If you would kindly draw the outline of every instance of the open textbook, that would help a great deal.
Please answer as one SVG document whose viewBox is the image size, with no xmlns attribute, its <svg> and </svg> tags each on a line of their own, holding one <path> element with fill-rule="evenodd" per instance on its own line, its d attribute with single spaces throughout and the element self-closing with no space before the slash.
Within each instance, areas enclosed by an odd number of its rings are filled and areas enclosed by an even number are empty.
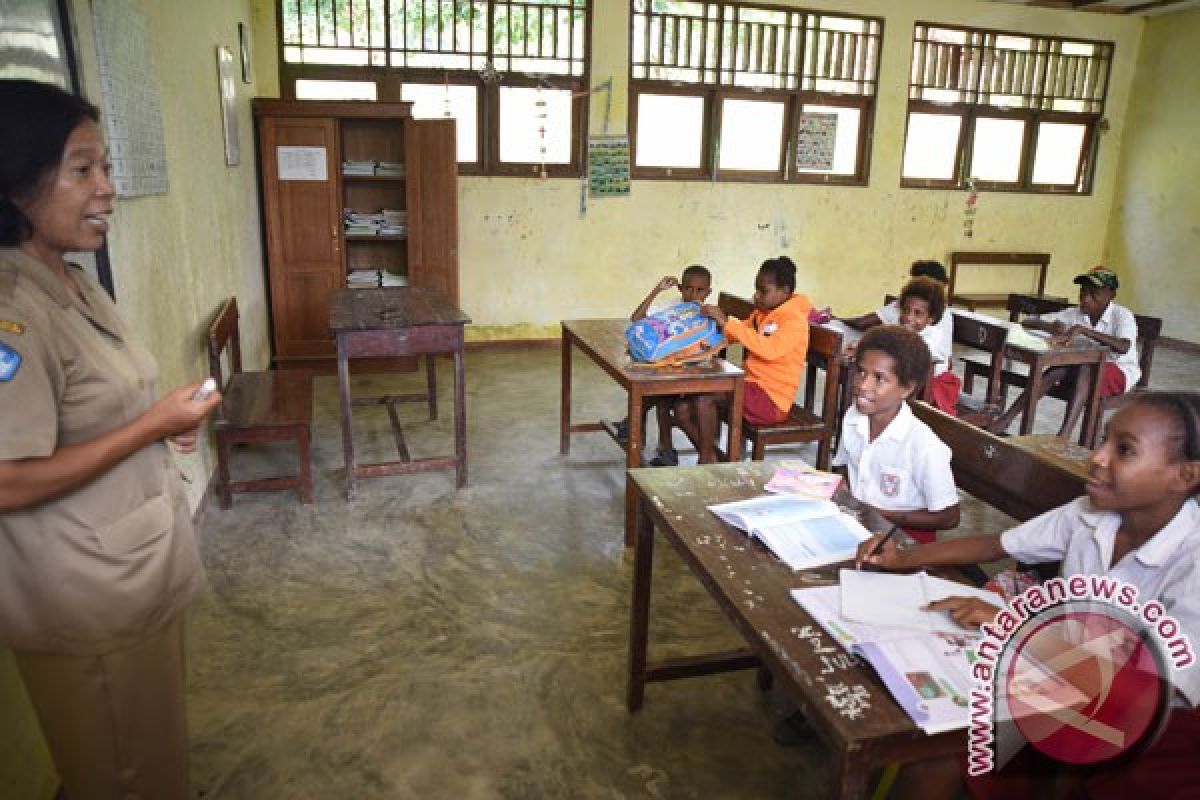
<svg viewBox="0 0 1200 800">
<path fill-rule="evenodd" d="M 870 534 L 855 518 L 842 512 L 833 502 L 796 495 L 767 495 L 750 499 L 708 506 L 709 510 L 723 520 L 763 542 L 777 557 L 794 570 L 805 569 L 844 561 L 854 557 L 858 544 L 869 538 Z"/>
<path fill-rule="evenodd" d="M 911 628 L 899 628 L 847 620 L 841 612 L 842 590 L 838 585 L 792 590 L 793 598 L 834 638 L 846 649 L 870 663 L 894 698 L 919 728 L 930 735 L 966 727 L 969 721 L 969 693 L 973 684 L 971 671 L 978 634 L 961 627 L 954 633 L 919 632 Z"/>
</svg>

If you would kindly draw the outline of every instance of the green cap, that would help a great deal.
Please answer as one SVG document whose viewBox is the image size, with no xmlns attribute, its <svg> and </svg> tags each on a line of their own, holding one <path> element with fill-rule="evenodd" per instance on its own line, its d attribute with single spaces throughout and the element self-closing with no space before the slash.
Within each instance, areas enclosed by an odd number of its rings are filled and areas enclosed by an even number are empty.
<svg viewBox="0 0 1200 800">
<path fill-rule="evenodd" d="M 1084 273 L 1074 277 L 1074 283 L 1083 286 L 1089 286 L 1095 288 L 1105 288 L 1117 290 L 1119 286 L 1119 281 L 1117 275 L 1107 267 L 1097 266 Z"/>
</svg>

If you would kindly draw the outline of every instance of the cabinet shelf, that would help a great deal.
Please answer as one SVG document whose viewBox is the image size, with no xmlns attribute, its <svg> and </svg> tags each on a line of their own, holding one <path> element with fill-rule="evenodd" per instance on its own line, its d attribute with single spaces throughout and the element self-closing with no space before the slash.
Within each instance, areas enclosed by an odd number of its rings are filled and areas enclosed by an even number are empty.
<svg viewBox="0 0 1200 800">
<path fill-rule="evenodd" d="M 407 239 L 407 234 L 390 234 L 386 235 L 378 234 L 344 234 L 345 241 L 356 242 L 397 241 L 403 241 Z"/>
<path fill-rule="evenodd" d="M 402 183 L 406 181 L 406 176 L 392 176 L 388 175 L 384 176 L 376 175 L 372 176 L 360 175 L 347 175 L 343 174 L 342 177 L 343 182 L 368 183 L 376 182 L 393 183 Z"/>
</svg>

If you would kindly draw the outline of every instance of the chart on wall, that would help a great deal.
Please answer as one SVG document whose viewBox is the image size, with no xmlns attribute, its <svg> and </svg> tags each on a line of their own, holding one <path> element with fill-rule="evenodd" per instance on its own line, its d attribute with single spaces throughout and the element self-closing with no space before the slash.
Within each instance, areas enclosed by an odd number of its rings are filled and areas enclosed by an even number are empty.
<svg viewBox="0 0 1200 800">
<path fill-rule="evenodd" d="M 168 186 L 166 156 L 157 77 L 152 61 L 150 42 L 144 17 L 128 0 L 92 0 L 92 11 L 103 98 L 103 118 L 113 166 L 112 177 L 119 197 L 131 197 L 166 193 Z"/>
</svg>

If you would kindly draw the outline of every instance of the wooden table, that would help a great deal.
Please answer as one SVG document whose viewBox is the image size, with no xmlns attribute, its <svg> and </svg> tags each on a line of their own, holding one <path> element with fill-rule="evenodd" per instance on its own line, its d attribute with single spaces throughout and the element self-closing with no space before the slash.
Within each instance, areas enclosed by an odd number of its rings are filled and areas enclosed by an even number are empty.
<svg viewBox="0 0 1200 800">
<path fill-rule="evenodd" d="M 774 467 L 759 461 L 668 469 L 635 469 L 628 473 L 638 501 L 638 519 L 631 607 L 627 708 L 632 713 L 642 709 L 646 683 L 765 666 L 797 704 L 833 757 L 831 797 L 867 798 L 872 771 L 894 761 L 903 763 L 965 751 L 966 740 L 964 731 L 925 735 L 895 702 L 870 667 L 849 656 L 789 595 L 792 588 L 837 580 L 833 568 L 795 574 L 762 547 L 711 515 L 706 505 L 758 495 Z M 655 527 L 676 550 L 749 645 L 743 649 L 648 663 L 648 627 Z"/>
<path fill-rule="evenodd" d="M 1030 434 L 1032 435 L 1007 437 L 1008 443 L 1029 451 L 1043 460 L 1065 469 L 1081 480 L 1086 481 L 1088 477 L 1088 467 L 1093 451 L 1052 434 Z"/>
<path fill-rule="evenodd" d="M 629 355 L 624 331 L 630 322 L 622 319 L 587 319 L 562 321 L 561 370 L 560 453 L 569 454 L 571 432 L 605 431 L 617 441 L 615 429 L 607 422 L 571 423 L 572 347 L 578 348 L 627 391 L 628 441 L 624 444 L 629 468 L 641 467 L 644 436 L 644 398 L 693 394 L 722 393 L 730 396 L 728 447 L 728 461 L 740 461 L 742 444 L 742 400 L 744 371 L 722 359 L 714 359 L 711 366 L 672 368 L 650 368 L 634 365 Z M 633 545 L 636 520 L 636 504 L 633 489 L 626 483 L 625 546 Z"/>
<path fill-rule="evenodd" d="M 1047 350 L 1032 349 L 1011 344 L 1005 345 L 1005 356 L 1012 360 L 1024 362 L 1030 366 L 1026 385 L 1031 397 L 1037 397 L 1046 370 L 1055 367 L 1087 367 L 1090 374 L 1090 383 L 1079 441 L 1080 445 L 1089 445 L 1099 420 L 1101 379 L 1108 348 L 1086 337 L 1078 336 L 1065 345 L 1052 344 Z M 1031 434 L 1035 417 L 1036 404 L 1031 401 L 1022 414 L 1019 430 L 1021 435 Z"/>
<path fill-rule="evenodd" d="M 353 498 L 356 478 L 455 468 L 457 488 L 465 487 L 467 479 L 464 353 L 464 326 L 471 321 L 441 294 L 432 289 L 406 288 L 333 289 L 330 293 L 330 327 L 335 337 L 345 471 L 345 492 L 348 500 Z M 455 452 L 453 456 L 413 459 L 409 457 L 394 404 L 398 402 L 427 401 L 431 421 L 437 418 L 435 353 L 453 353 L 455 368 Z M 348 361 L 357 358 L 383 358 L 426 354 L 427 389 L 425 393 L 351 398 Z M 352 429 L 352 406 L 386 404 L 400 460 L 359 465 L 355 463 Z"/>
</svg>

